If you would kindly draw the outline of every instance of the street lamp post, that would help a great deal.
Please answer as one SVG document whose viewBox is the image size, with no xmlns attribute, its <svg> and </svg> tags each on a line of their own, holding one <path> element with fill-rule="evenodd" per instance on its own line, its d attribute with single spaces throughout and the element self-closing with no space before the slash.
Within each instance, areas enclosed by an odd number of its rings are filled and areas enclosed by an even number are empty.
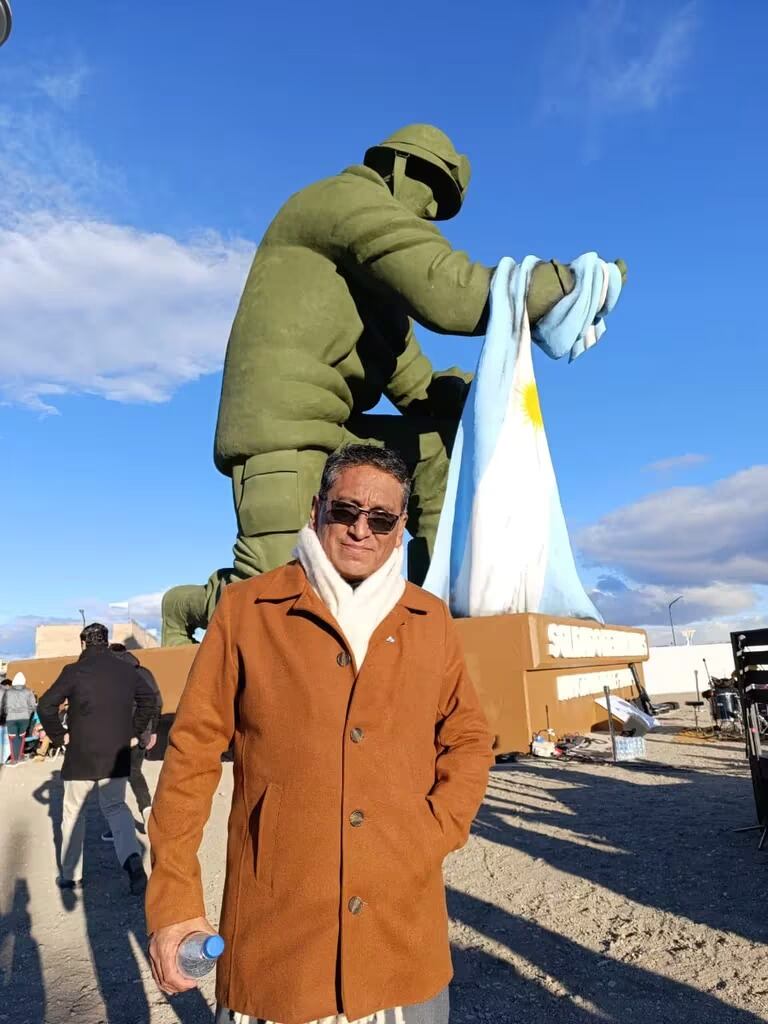
<svg viewBox="0 0 768 1024">
<path fill-rule="evenodd" d="M 668 606 L 669 619 L 671 628 L 673 643 L 676 647 L 676 638 L 672 614 L 672 606 L 682 599 L 683 595 L 680 595 L 670 602 Z"/>
</svg>

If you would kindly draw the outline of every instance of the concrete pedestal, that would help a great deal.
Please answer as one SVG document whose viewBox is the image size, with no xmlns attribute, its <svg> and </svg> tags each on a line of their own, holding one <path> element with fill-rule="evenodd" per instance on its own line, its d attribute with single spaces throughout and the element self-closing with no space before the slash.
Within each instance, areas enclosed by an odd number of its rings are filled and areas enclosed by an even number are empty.
<svg viewBox="0 0 768 1024">
<path fill-rule="evenodd" d="M 645 631 L 616 626 L 602 626 L 596 623 L 529 614 L 457 620 L 468 667 L 495 736 L 497 753 L 527 752 L 534 733 L 551 728 L 559 738 L 568 733 L 586 734 L 595 726 L 607 721 L 606 713 L 595 701 L 607 684 L 612 694 L 629 699 L 637 695 L 632 666 L 642 684 L 642 663 L 649 656 Z"/>
<path fill-rule="evenodd" d="M 593 726 L 606 721 L 606 712 L 594 701 L 608 684 L 612 693 L 630 699 L 635 693 L 631 664 L 642 682 L 642 662 L 648 658 L 647 638 L 643 630 L 528 614 L 457 620 L 468 666 L 496 740 L 496 753 L 528 752 L 533 734 L 550 726 L 559 737 L 567 733 L 588 733 Z M 131 651 L 154 675 L 164 698 L 163 714 L 174 714 L 198 646 L 185 646 Z M 39 697 L 57 677 L 64 665 L 76 660 L 70 657 L 19 661 L 9 664 L 9 675 L 23 670 L 29 686 Z"/>
</svg>

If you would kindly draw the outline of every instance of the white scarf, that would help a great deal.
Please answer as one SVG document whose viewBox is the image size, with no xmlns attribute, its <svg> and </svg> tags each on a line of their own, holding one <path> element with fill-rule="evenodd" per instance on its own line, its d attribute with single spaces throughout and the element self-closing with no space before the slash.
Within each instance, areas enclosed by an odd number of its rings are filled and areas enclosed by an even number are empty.
<svg viewBox="0 0 768 1024">
<path fill-rule="evenodd" d="M 342 578 L 327 556 L 314 529 L 308 525 L 300 531 L 295 552 L 304 569 L 310 584 L 338 622 L 349 644 L 357 672 L 361 667 L 366 655 L 370 638 L 376 628 L 395 606 L 405 590 L 405 581 L 402 574 L 403 546 L 398 546 L 383 565 L 354 588 Z"/>
</svg>

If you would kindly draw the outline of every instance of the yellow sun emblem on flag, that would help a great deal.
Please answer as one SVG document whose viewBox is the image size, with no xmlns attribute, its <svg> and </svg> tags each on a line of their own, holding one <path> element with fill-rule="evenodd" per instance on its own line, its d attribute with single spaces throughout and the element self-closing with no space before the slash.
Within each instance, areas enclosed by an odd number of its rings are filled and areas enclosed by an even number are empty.
<svg viewBox="0 0 768 1024">
<path fill-rule="evenodd" d="M 526 416 L 532 425 L 537 428 L 543 428 L 543 421 L 537 388 L 535 381 L 531 380 L 522 388 L 522 406 Z"/>
</svg>

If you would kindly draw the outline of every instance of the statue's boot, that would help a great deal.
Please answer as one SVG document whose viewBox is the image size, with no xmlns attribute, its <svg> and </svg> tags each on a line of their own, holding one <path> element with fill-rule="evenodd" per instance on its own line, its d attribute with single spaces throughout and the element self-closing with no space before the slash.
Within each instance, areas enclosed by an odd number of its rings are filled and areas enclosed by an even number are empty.
<svg viewBox="0 0 768 1024">
<path fill-rule="evenodd" d="M 205 630 L 212 616 L 223 589 L 228 583 L 244 577 L 232 568 L 215 570 L 205 585 L 181 585 L 170 589 L 163 596 L 161 608 L 162 614 L 162 646 L 177 646 L 197 642 L 194 635 L 198 629 Z"/>
<path fill-rule="evenodd" d="M 196 585 L 182 585 L 171 588 L 163 595 L 161 607 L 162 617 L 162 646 L 177 646 L 195 643 L 194 634 L 198 628 L 205 628 L 207 624 L 207 587 Z"/>
</svg>

